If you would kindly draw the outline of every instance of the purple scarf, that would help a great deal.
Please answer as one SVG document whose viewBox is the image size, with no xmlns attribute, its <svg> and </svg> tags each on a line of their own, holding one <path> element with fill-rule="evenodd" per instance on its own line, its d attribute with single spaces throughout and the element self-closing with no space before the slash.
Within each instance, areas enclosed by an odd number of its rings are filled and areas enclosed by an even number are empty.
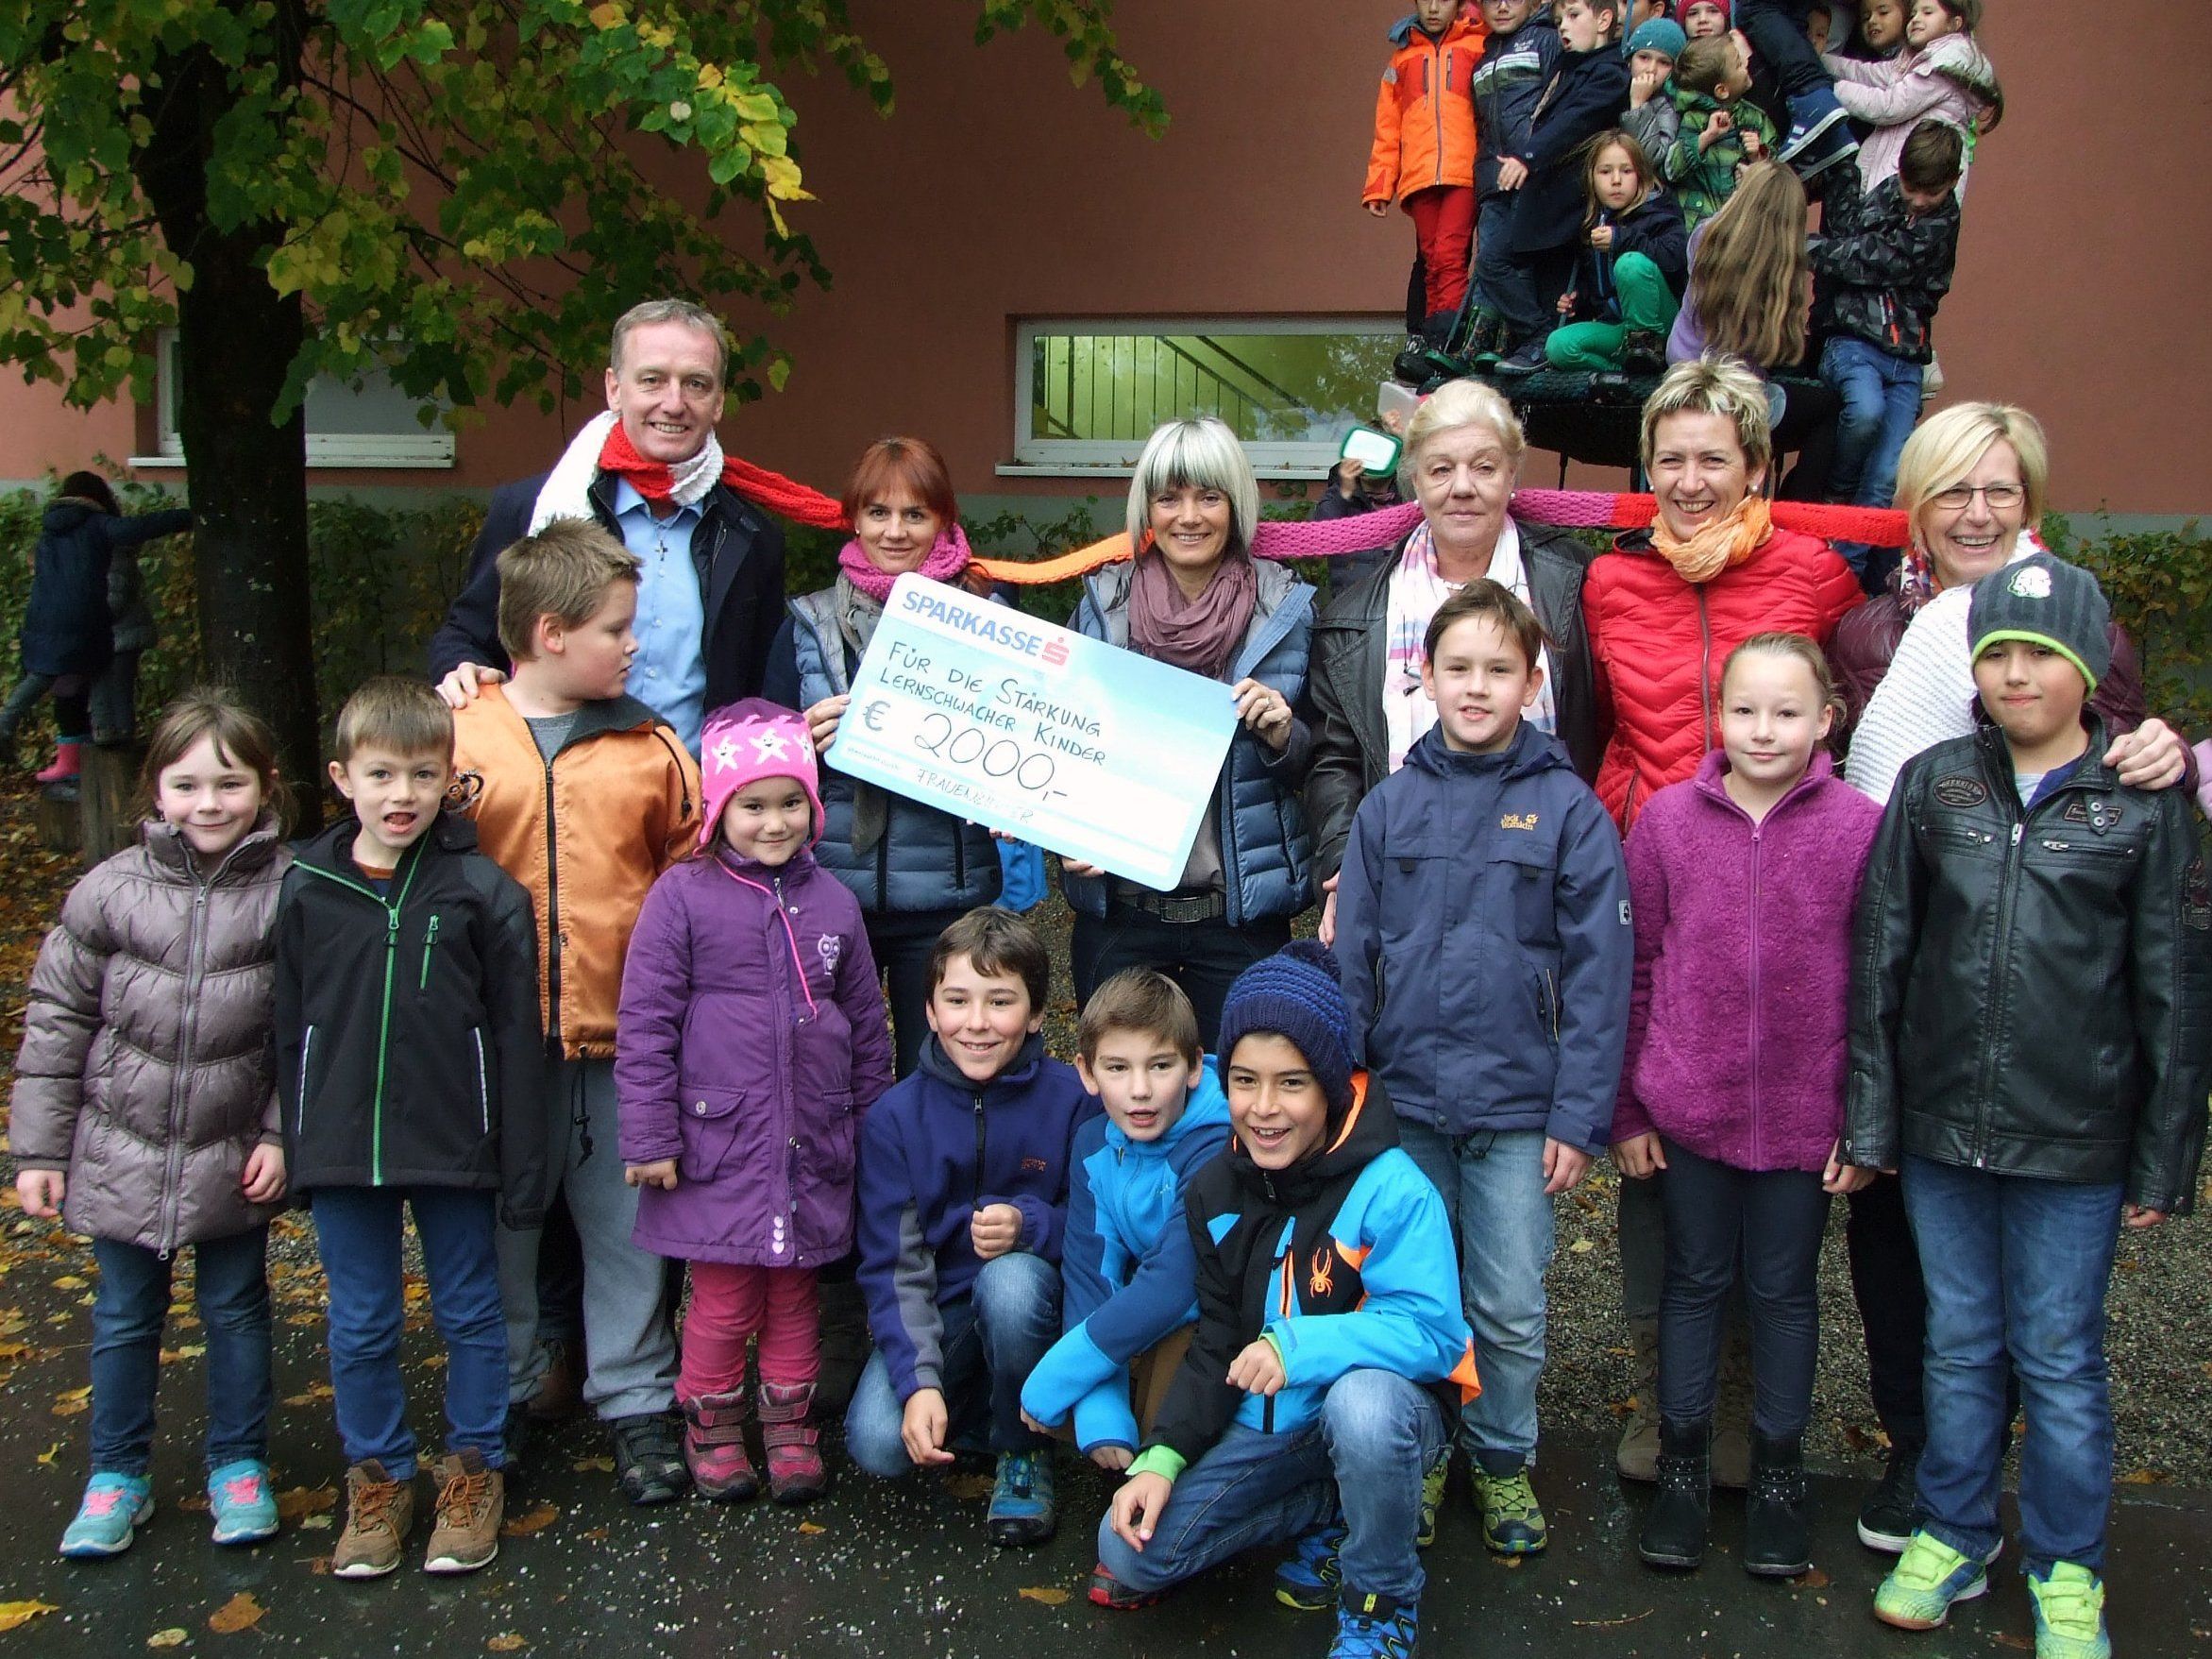
<svg viewBox="0 0 2212 1659">
<path fill-rule="evenodd" d="M 926 558 L 914 573 L 933 581 L 950 582 L 958 577 L 971 560 L 971 550 L 961 527 L 955 522 L 941 532 Z M 880 604 L 887 602 L 895 577 L 880 569 L 869 558 L 858 538 L 847 541 L 838 554 L 839 570 L 858 589 Z"/>
<path fill-rule="evenodd" d="M 1213 679 L 1224 678 L 1245 636 L 1256 604 L 1257 576 L 1249 555 L 1238 550 L 1225 555 L 1195 601 L 1186 599 L 1163 555 L 1149 548 L 1135 559 L 1128 601 L 1128 635 L 1131 648 L 1147 656 Z"/>
</svg>

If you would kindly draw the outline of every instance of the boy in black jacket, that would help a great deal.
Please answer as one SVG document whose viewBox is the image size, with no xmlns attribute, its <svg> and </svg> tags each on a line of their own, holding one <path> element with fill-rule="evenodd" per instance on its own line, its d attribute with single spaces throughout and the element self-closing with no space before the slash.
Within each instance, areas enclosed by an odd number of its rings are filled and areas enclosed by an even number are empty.
<svg viewBox="0 0 2212 1659">
<path fill-rule="evenodd" d="M 1920 415 L 1924 370 L 1933 354 L 1932 319 L 1952 279 L 1961 217 L 1955 191 L 1963 167 L 1963 140 L 1956 127 L 1923 120 L 1903 144 L 1898 175 L 1863 193 L 1857 168 L 1834 169 L 1824 198 L 1823 234 L 1812 244 L 1811 260 L 1815 278 L 1815 331 L 1826 336 L 1820 373 L 1842 398 L 1830 481 L 1830 499 L 1866 506 L 1891 505 L 1900 452 Z M 1847 542 L 1836 549 L 1864 576 L 1870 547 Z"/>
<path fill-rule="evenodd" d="M 403 1208 L 414 1213 L 446 1356 L 445 1408 L 449 1429 L 426 1571 L 473 1571 L 496 1556 L 501 1515 L 506 1364 L 494 1222 L 535 1226 L 542 1219 L 546 1134 L 534 926 L 527 892 L 477 850 L 473 826 L 440 811 L 452 772 L 453 718 L 430 686 L 384 677 L 358 689 L 339 716 L 331 777 L 356 814 L 301 847 L 284 884 L 277 921 L 275 1013 L 285 1149 L 294 1189 L 309 1201 L 329 1288 L 329 1343 L 335 1414 L 348 1460 L 348 1518 L 330 1563 L 335 1577 L 377 1577 L 396 1569 L 412 1519 L 416 1441 L 406 1426 L 398 1347 L 405 1313 L 401 1262 Z"/>
<path fill-rule="evenodd" d="M 1562 43 L 1545 0 L 1483 0 L 1481 10 L 1489 35 L 1469 89 L 1476 113 L 1477 215 L 1473 325 L 1465 348 L 1472 356 L 1495 355 L 1501 344 L 1504 314 L 1498 285 L 1511 282 L 1508 238 L 1519 183 L 1528 164 L 1532 117 L 1559 59 Z M 1516 163 L 1513 186 L 1501 181 L 1508 160 Z"/>
<path fill-rule="evenodd" d="M 1150 1436 L 1101 1524 L 1092 1601 L 1129 1610 L 1247 1548 L 1295 1540 L 1294 1553 L 1276 1572 L 1276 1597 L 1292 1607 L 1339 1614 L 1333 1655 L 1381 1658 L 1413 1651 L 1424 1575 L 1416 1550 L 1433 1530 L 1448 1415 L 1477 1393 L 1471 1334 L 1455 1292 L 1453 1241 L 1441 1196 L 1397 1143 L 1395 1117 L 1379 1089 L 1353 1071 L 1351 1033 L 1335 959 L 1321 946 L 1299 940 L 1244 972 L 1228 992 L 1218 1039 L 1233 1134 L 1229 1148 L 1190 1177 L 1183 1202 L 1196 1262 L 1199 1323 Z"/>
<path fill-rule="evenodd" d="M 1495 300 L 1503 318 L 1504 370 L 1528 374 L 1545 366 L 1544 339 L 1556 320 L 1557 302 L 1568 284 L 1583 229 L 1583 146 L 1616 125 L 1629 103 L 1629 69 L 1619 44 L 1624 0 L 1562 0 L 1557 13 L 1562 52 L 1534 110 L 1526 154 L 1510 156 L 1500 163 L 1497 184 L 1517 195 L 1496 274 Z"/>
<path fill-rule="evenodd" d="M 1899 1173 L 1927 1288 L 1927 1444 L 1917 1469 L 1918 1527 L 1875 1599 L 1876 1617 L 1900 1629 L 1934 1629 L 1953 1603 L 1986 1592 L 1985 1566 L 2001 1544 L 1997 1504 L 2009 1420 L 2006 1375 L 2017 1375 L 2027 1417 L 2018 1495 L 2020 1546 L 2042 1653 L 2107 1656 L 2102 1574 L 2113 1468 L 2113 1432 L 2103 1346 L 2105 1295 L 2119 1227 L 2150 1227 L 2192 1205 L 2206 1124 L 2205 1063 L 2212 1027 L 2212 901 L 2195 813 L 2183 792 L 2126 788 L 2101 761 L 2107 735 L 2083 703 L 2110 664 L 2108 606 L 2088 573 L 2036 552 L 1976 582 L 1967 617 L 1975 681 L 1990 728 L 1932 748 L 1906 767 L 1884 816 L 1859 901 L 1844 1162 Z"/>
</svg>

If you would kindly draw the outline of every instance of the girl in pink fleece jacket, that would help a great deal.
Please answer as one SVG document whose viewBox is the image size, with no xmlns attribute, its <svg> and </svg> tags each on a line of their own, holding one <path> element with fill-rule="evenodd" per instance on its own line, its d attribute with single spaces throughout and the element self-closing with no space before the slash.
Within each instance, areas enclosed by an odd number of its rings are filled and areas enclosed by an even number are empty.
<svg viewBox="0 0 2212 1659">
<path fill-rule="evenodd" d="M 1820 649 L 1802 635 L 1761 634 L 1737 648 L 1724 668 L 1719 714 L 1721 742 L 1693 778 L 1654 794 L 1626 844 L 1635 934 L 1635 969 L 1627 1057 L 1613 1130 L 1614 1159 L 1628 1177 L 1662 1180 L 1666 1262 L 1660 1322 L 1661 1491 L 1647 1515 L 1639 1551 L 1654 1566 L 1694 1567 L 1704 1554 L 1709 1503 L 1709 1444 L 1724 1303 L 1741 1260 L 1756 1352 L 1752 1474 L 1744 1566 L 1758 1576 L 1796 1576 L 1810 1567 L 1800 1441 L 1809 1414 L 1817 1341 L 1817 1262 L 1831 1194 L 1863 1186 L 1872 1173 L 1839 1166 L 1853 909 L 1881 810 L 1844 782 L 1821 749 L 1841 703 Z"/>
</svg>

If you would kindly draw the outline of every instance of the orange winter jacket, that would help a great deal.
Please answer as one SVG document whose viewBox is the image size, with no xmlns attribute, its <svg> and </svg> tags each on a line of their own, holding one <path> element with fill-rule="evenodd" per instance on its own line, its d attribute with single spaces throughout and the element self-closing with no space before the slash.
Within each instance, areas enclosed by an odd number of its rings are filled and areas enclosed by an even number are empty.
<svg viewBox="0 0 2212 1659">
<path fill-rule="evenodd" d="M 538 932 L 542 1009 L 547 1039 L 569 1058 L 605 1058 L 615 1054 L 616 1013 L 627 945 L 645 896 L 659 874 L 695 841 L 700 824 L 700 770 L 675 733 L 643 703 L 628 696 L 584 705 L 550 765 L 544 761 L 527 723 L 495 685 L 456 714 L 455 801 L 476 823 L 481 849 L 529 891 Z"/>
<path fill-rule="evenodd" d="M 1383 77 L 1377 98 L 1374 142 L 1361 201 L 1392 201 L 1427 187 L 1474 185 L 1477 144 L 1471 81 L 1489 32 L 1470 6 L 1463 9 L 1440 41 L 1433 41 L 1410 21 Z"/>
</svg>

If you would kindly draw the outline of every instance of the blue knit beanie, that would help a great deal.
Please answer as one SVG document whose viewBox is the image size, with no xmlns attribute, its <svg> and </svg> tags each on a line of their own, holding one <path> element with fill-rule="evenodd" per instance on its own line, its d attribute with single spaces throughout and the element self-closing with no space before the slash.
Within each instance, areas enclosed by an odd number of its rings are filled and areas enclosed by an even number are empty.
<svg viewBox="0 0 2212 1659">
<path fill-rule="evenodd" d="M 1326 948 L 1311 940 L 1295 940 L 1244 971 L 1226 992 L 1216 1049 L 1225 1066 L 1241 1037 L 1254 1033 L 1280 1035 L 1297 1046 L 1326 1095 L 1332 1119 L 1341 1118 L 1352 1105 L 1352 1061 L 1348 1009 L 1341 989 L 1338 961 Z"/>
<path fill-rule="evenodd" d="M 1632 58 L 1638 51 L 1650 50 L 1663 54 L 1671 61 L 1679 59 L 1686 44 L 1686 35 L 1680 25 L 1666 17 L 1653 17 L 1636 27 L 1628 38 L 1625 48 L 1627 55 Z"/>
</svg>

